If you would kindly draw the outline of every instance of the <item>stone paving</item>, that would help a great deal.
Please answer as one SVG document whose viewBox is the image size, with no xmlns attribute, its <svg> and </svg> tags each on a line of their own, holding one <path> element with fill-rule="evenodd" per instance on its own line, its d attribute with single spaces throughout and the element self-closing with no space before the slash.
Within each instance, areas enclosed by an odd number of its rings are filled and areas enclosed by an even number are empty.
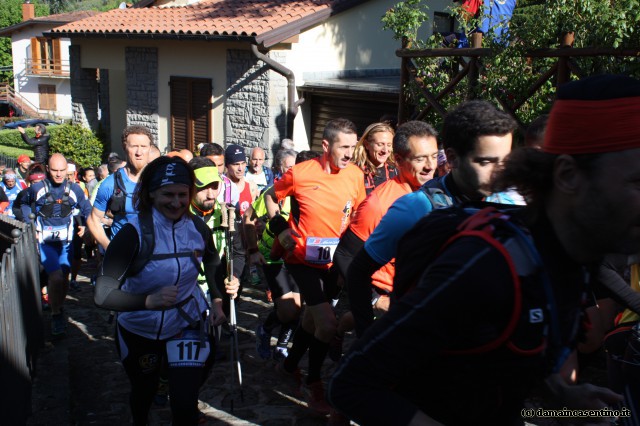
<svg viewBox="0 0 640 426">
<path fill-rule="evenodd" d="M 88 278 L 93 272 L 90 264 L 84 267 L 78 279 L 82 289 L 67 296 L 65 307 L 69 320 L 67 336 L 62 339 L 51 340 L 49 327 L 50 315 L 45 312 L 46 344 L 39 358 L 37 374 L 33 387 L 33 414 L 28 421 L 28 425 L 131 425 L 128 403 L 129 383 L 116 352 L 113 335 L 114 325 L 109 323 L 109 312 L 98 308 L 93 303 L 93 289 Z M 259 320 L 264 320 L 271 308 L 261 288 L 247 286 L 237 303 L 240 354 L 243 374 L 242 399 L 229 358 L 229 338 L 222 338 L 220 350 L 225 357 L 216 363 L 210 376 L 200 391 L 200 408 L 206 417 L 205 425 L 222 425 L 311 426 L 327 424 L 327 418 L 313 415 L 274 370 L 274 360 L 263 361 L 256 354 L 254 332 Z M 585 374 L 593 383 L 605 385 L 603 358 L 598 356 Z M 152 406 L 149 425 L 171 425 L 171 414 L 169 408 Z M 335 364 L 327 358 L 323 372 L 325 380 L 332 374 Z M 532 426 L 557 426 L 557 421 L 537 419 L 536 423 L 525 423 Z M 354 339 L 349 333 L 345 342 L 345 351 Z M 307 360 L 305 356 L 300 366 L 305 372 Z M 342 301 L 337 310 L 343 311 Z M 533 400 L 529 406 L 538 406 Z"/>
<path fill-rule="evenodd" d="M 116 352 L 113 335 L 114 325 L 109 323 L 109 312 L 98 308 L 93 304 L 93 289 L 88 278 L 92 272 L 86 265 L 83 271 L 87 276 L 79 276 L 80 291 L 67 295 L 65 307 L 69 321 L 68 332 L 65 338 L 52 340 L 49 329 L 50 316 L 45 312 L 46 345 L 40 356 L 37 374 L 33 388 L 33 413 L 28 425 L 122 425 L 131 423 L 128 405 L 129 383 Z M 240 393 L 229 359 L 229 338 L 222 338 L 220 349 L 225 358 L 218 361 L 200 393 L 200 409 L 206 416 L 206 425 L 325 425 L 328 418 L 313 415 L 279 377 L 273 360 L 264 361 L 259 358 L 255 349 L 254 331 L 259 321 L 264 319 L 271 308 L 262 289 L 246 286 L 237 304 L 240 355 L 243 374 L 243 385 Z M 150 418 L 150 425 L 169 425 L 171 420 L 170 409 L 153 406 Z M 328 378 L 336 366 L 328 359 L 322 373 Z M 306 366 L 306 356 L 300 365 L 304 372 Z"/>
</svg>

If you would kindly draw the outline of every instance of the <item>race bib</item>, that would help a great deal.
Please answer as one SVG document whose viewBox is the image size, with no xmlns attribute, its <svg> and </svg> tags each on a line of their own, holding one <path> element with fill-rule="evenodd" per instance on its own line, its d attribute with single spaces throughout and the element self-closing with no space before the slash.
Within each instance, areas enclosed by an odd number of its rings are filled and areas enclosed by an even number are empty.
<svg viewBox="0 0 640 426">
<path fill-rule="evenodd" d="M 306 242 L 306 248 L 305 261 L 315 264 L 327 264 L 332 262 L 333 256 L 339 242 L 339 238 L 329 238 L 307 237 Z"/>
<path fill-rule="evenodd" d="M 168 340 L 166 344 L 167 355 L 169 366 L 174 367 L 203 367 L 210 353 L 210 344 L 208 340 L 202 342 L 198 331 L 194 330 L 184 330 L 182 337 Z"/>
<path fill-rule="evenodd" d="M 57 226 L 47 226 L 43 225 L 41 231 L 41 238 L 42 242 L 66 242 L 70 240 L 71 236 L 69 231 L 69 227 L 65 225 Z"/>
</svg>

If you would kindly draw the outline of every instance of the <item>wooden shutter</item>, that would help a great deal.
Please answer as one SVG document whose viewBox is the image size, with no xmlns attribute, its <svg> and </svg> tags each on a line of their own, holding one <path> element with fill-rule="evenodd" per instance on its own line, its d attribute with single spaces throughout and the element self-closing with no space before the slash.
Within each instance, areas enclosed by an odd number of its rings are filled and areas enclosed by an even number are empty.
<svg viewBox="0 0 640 426">
<path fill-rule="evenodd" d="M 170 143 L 172 148 L 182 149 L 188 147 L 189 105 L 188 83 L 186 79 L 175 78 L 171 78 L 170 82 L 171 88 L 171 139 Z"/>
<path fill-rule="evenodd" d="M 211 99 L 212 87 L 210 79 L 171 77 L 170 81 L 171 91 L 171 140 L 170 144 L 172 149 L 187 149 L 191 151 L 200 143 L 210 142 L 211 126 Z"/>
<path fill-rule="evenodd" d="M 56 85 L 38 85 L 39 95 L 39 108 L 43 110 L 56 111 Z"/>
<path fill-rule="evenodd" d="M 53 53 L 53 57 L 51 59 L 54 74 L 62 74 L 62 60 L 60 43 L 60 39 L 52 39 L 53 49 L 52 48 Z"/>
<path fill-rule="evenodd" d="M 210 122 L 211 100 L 212 87 L 211 86 L 211 80 L 207 79 L 192 80 L 191 89 L 191 94 L 192 100 L 191 105 L 193 128 L 192 144 L 189 148 L 192 152 L 197 144 L 210 142 Z"/>
<path fill-rule="evenodd" d="M 40 69 L 40 44 L 37 38 L 33 37 L 31 40 L 31 57 L 32 73 L 37 74 Z"/>
</svg>

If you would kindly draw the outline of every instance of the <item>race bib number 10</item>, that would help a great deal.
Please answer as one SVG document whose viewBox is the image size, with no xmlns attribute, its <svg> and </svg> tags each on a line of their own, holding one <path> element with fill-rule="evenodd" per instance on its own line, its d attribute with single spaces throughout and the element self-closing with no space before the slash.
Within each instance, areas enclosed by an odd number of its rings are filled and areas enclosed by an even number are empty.
<svg viewBox="0 0 640 426">
<path fill-rule="evenodd" d="M 172 367 L 203 367 L 210 353 L 210 345 L 208 341 L 202 342 L 199 338 L 198 332 L 192 334 L 186 335 L 180 338 L 172 339 L 167 341 L 166 346 L 168 363 Z"/>
<path fill-rule="evenodd" d="M 307 237 L 306 242 L 306 251 L 305 260 L 310 263 L 317 264 L 326 264 L 331 263 L 336 249 L 339 242 L 339 238 L 329 238 Z"/>
</svg>

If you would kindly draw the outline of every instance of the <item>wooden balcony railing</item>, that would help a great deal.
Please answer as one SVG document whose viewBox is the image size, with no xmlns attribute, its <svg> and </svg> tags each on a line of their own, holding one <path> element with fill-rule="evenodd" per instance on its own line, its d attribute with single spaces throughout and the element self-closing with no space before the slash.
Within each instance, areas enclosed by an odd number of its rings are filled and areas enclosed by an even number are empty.
<svg viewBox="0 0 640 426">
<path fill-rule="evenodd" d="M 68 78 L 70 75 L 70 60 L 39 60 L 27 59 L 25 69 L 27 75 L 32 75 L 54 77 L 59 77 Z"/>
</svg>

